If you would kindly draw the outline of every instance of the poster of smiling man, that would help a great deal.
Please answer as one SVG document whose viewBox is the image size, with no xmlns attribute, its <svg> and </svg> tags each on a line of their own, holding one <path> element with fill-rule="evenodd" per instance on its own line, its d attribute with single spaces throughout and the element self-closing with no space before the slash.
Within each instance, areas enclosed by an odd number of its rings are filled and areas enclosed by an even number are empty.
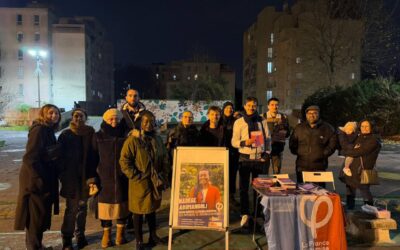
<svg viewBox="0 0 400 250">
<path fill-rule="evenodd" d="M 228 168 L 228 154 L 225 148 L 213 147 L 178 147 L 175 153 L 173 183 L 171 208 L 172 216 L 170 219 L 174 228 L 196 229 L 225 230 L 228 225 Z"/>
</svg>

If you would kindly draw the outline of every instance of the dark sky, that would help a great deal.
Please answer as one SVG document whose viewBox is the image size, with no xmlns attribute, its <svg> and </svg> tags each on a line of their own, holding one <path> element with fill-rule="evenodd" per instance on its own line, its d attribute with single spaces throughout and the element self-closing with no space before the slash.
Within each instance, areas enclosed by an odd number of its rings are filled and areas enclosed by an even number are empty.
<svg viewBox="0 0 400 250">
<path fill-rule="evenodd" d="M 190 57 L 196 48 L 200 48 L 220 62 L 230 64 L 240 75 L 242 64 L 242 37 L 243 33 L 251 23 L 255 21 L 257 15 L 266 5 L 275 5 L 280 0 L 111 0 L 53 0 L 56 9 L 56 13 L 60 16 L 95 16 L 104 25 L 114 45 L 114 58 L 116 63 L 148 64 L 155 62 L 169 62 L 173 60 L 185 59 Z M 0 0 L 3 4 L 22 5 L 28 0 Z"/>
</svg>

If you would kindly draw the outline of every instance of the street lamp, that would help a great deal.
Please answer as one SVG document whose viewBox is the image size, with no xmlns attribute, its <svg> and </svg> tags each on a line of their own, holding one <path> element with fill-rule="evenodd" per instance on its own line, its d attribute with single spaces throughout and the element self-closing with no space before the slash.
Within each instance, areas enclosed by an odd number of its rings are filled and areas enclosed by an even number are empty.
<svg viewBox="0 0 400 250">
<path fill-rule="evenodd" d="M 39 49 L 31 49 L 29 50 L 28 51 L 29 55 L 30 55 L 35 58 L 36 62 L 36 66 L 35 73 L 37 77 L 38 91 L 38 105 L 39 109 L 41 107 L 40 88 L 40 74 L 42 73 L 40 68 L 42 65 L 42 59 L 46 58 L 47 56 L 47 51 Z"/>
</svg>

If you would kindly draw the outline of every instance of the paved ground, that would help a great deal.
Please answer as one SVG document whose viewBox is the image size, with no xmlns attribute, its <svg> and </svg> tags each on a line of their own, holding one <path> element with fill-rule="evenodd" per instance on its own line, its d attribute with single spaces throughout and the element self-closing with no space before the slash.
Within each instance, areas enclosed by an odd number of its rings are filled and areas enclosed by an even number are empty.
<svg viewBox="0 0 400 250">
<path fill-rule="evenodd" d="M 16 198 L 18 190 L 18 174 L 26 142 L 27 132 L 0 131 L 0 140 L 7 141 L 5 147 L 0 148 L 0 250 L 19 249 L 24 249 L 24 232 L 13 231 L 13 223 Z M 389 202 L 389 206 L 395 215 L 400 213 L 400 145 L 385 144 L 383 149 L 378 159 L 377 166 L 380 171 L 381 185 L 372 187 L 372 193 L 382 201 Z M 189 231 L 183 232 L 175 229 L 173 249 L 224 249 L 224 233 L 212 231 Z M 237 207 L 231 207 L 230 219 L 231 231 L 229 249 L 256 249 L 252 241 L 250 235 L 242 233 L 239 229 L 239 212 Z M 101 228 L 99 222 L 93 218 L 93 214 L 88 214 L 87 233 L 90 245 L 86 249 L 100 249 Z M 53 216 L 52 231 L 46 232 L 44 241 L 46 246 L 51 246 L 55 249 L 61 249 L 60 224 L 63 216 Z M 168 191 L 164 196 L 163 203 L 158 215 L 159 236 L 167 238 L 168 234 L 169 199 L 170 195 Z M 294 180 L 294 158 L 286 149 L 284 155 L 283 172 L 289 173 Z M 391 237 L 398 243 L 394 246 L 381 246 L 367 249 L 400 249 L 400 230 L 391 232 Z M 335 155 L 330 158 L 330 168 L 337 177 L 339 167 L 343 160 Z M 135 243 L 133 235 L 128 233 L 128 243 L 122 247 L 112 249 L 131 249 Z M 337 180 L 336 187 L 339 194 L 344 195 L 344 185 Z M 362 244 L 353 242 L 350 238 L 351 249 L 365 249 Z M 98 128 L 102 118 L 92 118 L 90 124 Z M 261 234 L 256 235 L 265 249 L 267 249 L 265 237 Z M 153 249 L 165 249 L 165 246 L 159 246 Z M 145 242 L 148 236 L 145 226 Z M 61 212 L 65 206 L 62 199 Z M 399 216 L 396 223 L 400 222 Z"/>
</svg>

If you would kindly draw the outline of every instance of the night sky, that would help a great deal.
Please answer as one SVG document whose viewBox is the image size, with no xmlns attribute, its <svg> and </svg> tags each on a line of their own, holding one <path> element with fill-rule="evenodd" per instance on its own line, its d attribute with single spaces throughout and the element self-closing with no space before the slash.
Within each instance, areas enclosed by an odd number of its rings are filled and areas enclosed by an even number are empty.
<svg viewBox="0 0 400 250">
<path fill-rule="evenodd" d="M 256 18 L 258 13 L 267 5 L 275 5 L 280 0 L 142 0 L 54 0 L 57 16 L 95 16 L 104 25 L 114 45 L 114 57 L 115 63 L 124 64 L 148 64 L 156 62 L 163 62 L 167 63 L 173 60 L 185 59 L 190 58 L 196 48 L 204 50 L 219 62 L 229 64 L 240 76 L 242 71 L 242 34 Z M 28 1 L 25 0 L 0 0 L 3 4 L 22 5 Z"/>
</svg>

